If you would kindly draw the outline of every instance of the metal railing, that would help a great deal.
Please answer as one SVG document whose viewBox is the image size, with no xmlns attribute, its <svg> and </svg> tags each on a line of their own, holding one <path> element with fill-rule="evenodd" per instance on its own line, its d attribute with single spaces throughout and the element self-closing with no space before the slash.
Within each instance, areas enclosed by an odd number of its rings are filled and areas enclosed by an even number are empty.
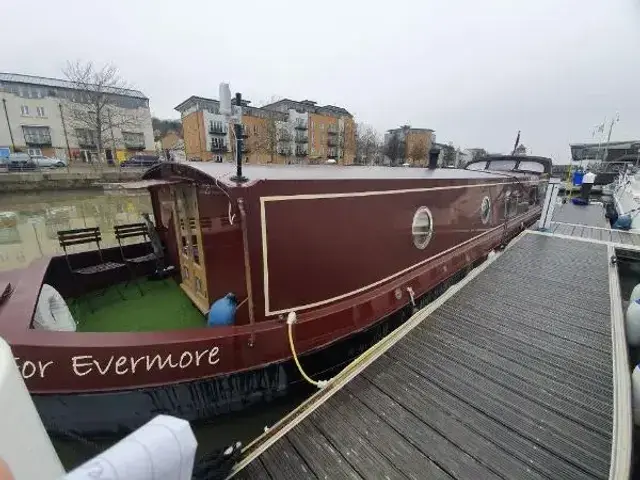
<svg viewBox="0 0 640 480">
<path fill-rule="evenodd" d="M 26 134 L 25 132 L 24 136 L 26 144 L 31 145 L 39 145 L 44 146 L 52 144 L 51 135 L 49 134 Z"/>
</svg>

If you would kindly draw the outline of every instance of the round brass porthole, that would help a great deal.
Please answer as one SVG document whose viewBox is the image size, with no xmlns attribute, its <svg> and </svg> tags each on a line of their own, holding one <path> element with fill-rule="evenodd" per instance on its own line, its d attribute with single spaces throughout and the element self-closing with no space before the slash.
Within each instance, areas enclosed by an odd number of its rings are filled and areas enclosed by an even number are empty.
<svg viewBox="0 0 640 480">
<path fill-rule="evenodd" d="M 482 201 L 481 204 L 481 210 L 480 208 L 481 215 L 481 219 L 483 224 L 487 224 L 490 220 L 492 211 L 491 206 L 491 200 L 489 196 L 485 196 Z"/>
<path fill-rule="evenodd" d="M 425 249 L 431 240 L 433 233 L 433 219 L 430 210 L 426 207 L 422 206 L 417 209 L 414 215 L 412 225 L 412 232 L 413 242 L 416 248 L 421 249 Z"/>
</svg>

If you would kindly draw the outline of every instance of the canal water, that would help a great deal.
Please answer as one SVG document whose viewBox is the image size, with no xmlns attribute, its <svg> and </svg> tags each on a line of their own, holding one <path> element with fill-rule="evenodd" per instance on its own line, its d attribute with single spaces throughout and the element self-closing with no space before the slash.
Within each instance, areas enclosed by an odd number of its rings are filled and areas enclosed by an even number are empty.
<svg viewBox="0 0 640 480">
<path fill-rule="evenodd" d="M 150 199 L 147 193 L 123 194 L 107 194 L 100 190 L 83 191 L 58 191 L 0 196 L 0 271 L 24 267 L 34 260 L 46 255 L 55 255 L 64 253 L 58 244 L 56 232 L 60 230 L 98 226 L 102 232 L 103 246 L 117 246 L 113 231 L 114 225 L 141 221 L 141 213 L 151 213 Z M 302 390 L 293 396 L 281 399 L 237 413 L 221 416 L 208 423 L 193 425 L 198 441 L 198 456 L 226 447 L 237 441 L 248 443 L 263 432 L 265 426 L 271 426 L 306 398 L 308 391 Z M 119 439 L 75 438 L 71 439 L 54 439 L 54 444 L 65 467 L 70 469 L 93 457 Z"/>
</svg>

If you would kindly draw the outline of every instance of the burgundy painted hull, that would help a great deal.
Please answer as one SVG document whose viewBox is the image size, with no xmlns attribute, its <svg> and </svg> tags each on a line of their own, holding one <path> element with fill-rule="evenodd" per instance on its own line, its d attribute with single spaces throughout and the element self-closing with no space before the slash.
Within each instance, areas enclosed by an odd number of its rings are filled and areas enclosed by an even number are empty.
<svg viewBox="0 0 640 480">
<path fill-rule="evenodd" d="M 58 259 L 40 261 L 25 270 L 0 274 L 0 281 L 10 281 L 16 288 L 10 300 L 0 307 L 0 334 L 11 344 L 18 365 L 48 427 L 54 431 L 70 430 L 88 432 L 134 428 L 156 413 L 173 413 L 193 420 L 236 409 L 284 393 L 301 378 L 293 366 L 284 318 L 289 311 L 296 310 L 295 346 L 312 372 L 326 370 L 327 375 L 351 359 L 360 349 L 406 319 L 402 312 L 411 302 L 410 291 L 417 299 L 479 260 L 540 216 L 539 200 L 531 194 L 538 189 L 538 178 L 483 177 L 479 173 L 475 179 L 435 179 L 429 182 L 397 181 L 390 190 L 387 182 L 351 182 L 346 191 L 343 184 L 296 183 L 295 192 L 287 182 L 261 182 L 228 190 L 229 200 L 242 197 L 247 207 L 248 253 L 255 321 L 251 325 L 246 307 L 239 309 L 235 326 L 146 333 L 82 333 L 50 332 L 28 329 L 42 282 L 50 283 L 62 291 L 70 284 Z M 210 297 L 220 297 L 232 287 L 240 299 L 247 294 L 245 277 L 237 273 L 247 271 L 243 262 L 240 226 L 221 221 L 227 214 L 227 199 L 209 188 L 198 190 L 201 222 L 209 227 L 203 238 Z M 425 250 L 413 247 L 411 220 L 417 208 L 428 204 L 433 216 L 434 235 Z M 493 208 L 488 222 L 479 214 L 483 198 L 490 197 Z M 159 191 L 152 191 L 155 217 L 160 219 Z M 165 237 L 169 252 L 177 251 L 170 228 Z M 172 172 L 159 172 L 158 177 L 171 176 Z M 509 198 L 519 200 L 507 207 Z M 120 255 L 115 249 L 105 255 Z"/>
</svg>

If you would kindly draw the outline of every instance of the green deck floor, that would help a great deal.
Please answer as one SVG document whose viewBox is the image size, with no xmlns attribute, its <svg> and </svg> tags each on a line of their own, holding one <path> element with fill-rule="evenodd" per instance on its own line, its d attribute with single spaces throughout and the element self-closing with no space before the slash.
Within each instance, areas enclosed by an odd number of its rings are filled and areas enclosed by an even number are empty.
<svg viewBox="0 0 640 480">
<path fill-rule="evenodd" d="M 77 323 L 77 332 L 130 332 L 159 331 L 202 327 L 206 326 L 206 320 L 202 313 L 195 307 L 176 282 L 171 279 L 162 281 L 153 281 L 141 280 L 142 296 L 134 284 L 117 286 L 125 297 L 124 301 L 119 295 L 115 287 L 110 287 L 104 295 L 92 294 L 70 302 L 70 308 Z"/>
</svg>

